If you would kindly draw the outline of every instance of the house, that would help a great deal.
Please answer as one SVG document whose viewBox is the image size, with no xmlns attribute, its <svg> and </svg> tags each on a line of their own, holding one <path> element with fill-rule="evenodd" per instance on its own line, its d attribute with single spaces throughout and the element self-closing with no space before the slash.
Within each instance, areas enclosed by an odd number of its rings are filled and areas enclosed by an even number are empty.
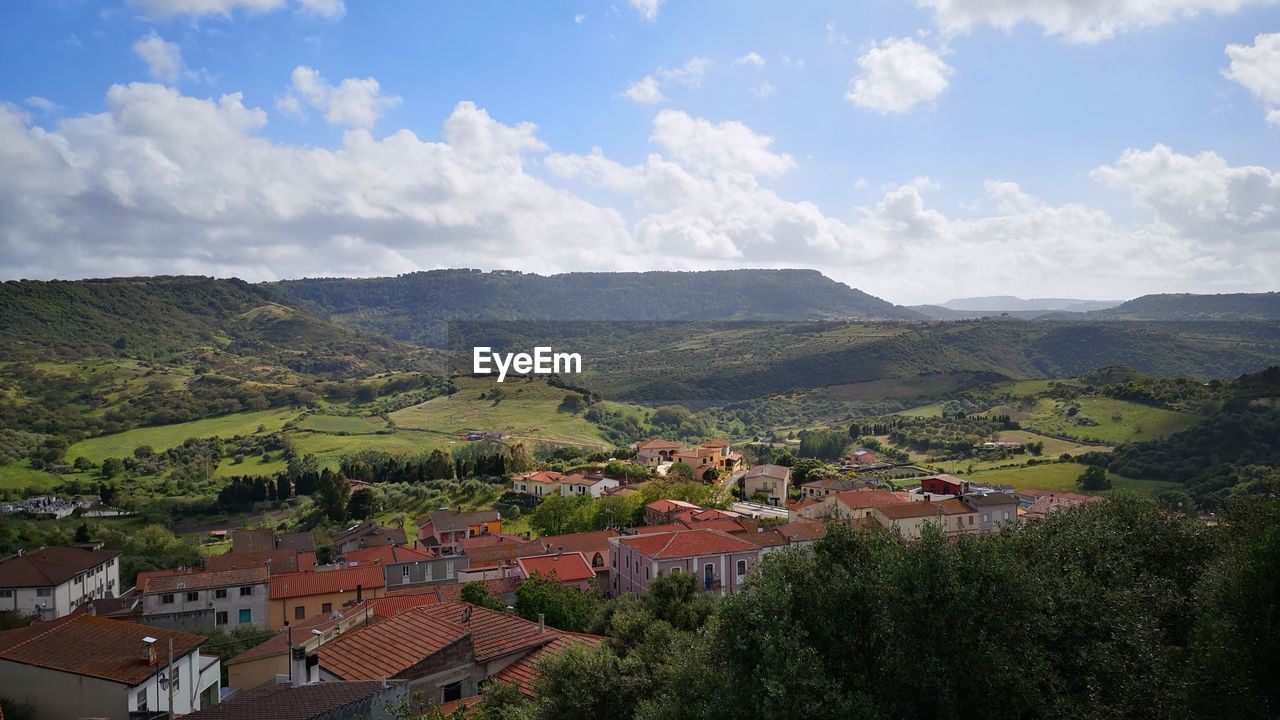
<svg viewBox="0 0 1280 720">
<path fill-rule="evenodd" d="M 496 542 L 492 542 L 492 538 L 477 538 L 464 541 L 459 559 L 466 561 L 459 569 L 458 582 L 464 582 L 511 577 L 515 573 L 517 558 L 545 554 L 545 550 L 540 544 L 520 538 L 513 538 L 509 536 L 499 536 Z"/>
<path fill-rule="evenodd" d="M 242 694 L 210 708 L 185 716 L 186 720 L 259 720 L 266 717 L 275 720 L 391 720 L 396 717 L 392 710 L 402 702 L 407 692 L 407 684 L 400 682 L 361 681 L 357 682 L 332 682 L 295 686 L 286 684 L 267 686 Z"/>
<path fill-rule="evenodd" d="M 716 460 L 717 468 L 731 472 L 737 467 L 741 460 L 741 454 L 732 452 L 730 444 L 727 440 L 721 439 L 713 439 L 702 444 L 700 448 L 709 449 L 716 453 Z"/>
<path fill-rule="evenodd" d="M 446 510 L 440 510 L 429 514 L 427 518 L 418 521 L 420 543 L 441 555 L 454 555 L 460 551 L 459 542 L 464 539 L 493 534 L 500 534 L 502 530 L 502 521 L 500 513 L 496 511 L 480 511 L 466 512 Z"/>
<path fill-rule="evenodd" d="M 767 464 L 753 467 L 746 471 L 739 481 L 742 489 L 742 497 L 749 500 L 755 499 L 766 504 L 780 507 L 785 505 L 791 473 L 791 468 L 783 466 Z"/>
<path fill-rule="evenodd" d="M 631 462 L 648 467 L 655 467 L 659 465 L 674 462 L 676 452 L 682 448 L 678 443 L 660 439 L 652 439 L 635 444 L 636 454 Z"/>
<path fill-rule="evenodd" d="M 880 464 L 880 460 L 877 454 L 871 450 L 863 449 L 859 449 L 852 452 L 846 459 L 846 463 L 850 466 L 857 468 Z"/>
<path fill-rule="evenodd" d="M 550 642 L 528 653 L 493 676 L 491 681 L 504 683 L 512 685 L 528 698 L 536 698 L 537 694 L 533 687 L 541 675 L 540 669 L 546 659 L 559 653 L 569 646 L 575 644 L 596 645 L 604 641 L 601 637 L 579 633 L 560 632 Z"/>
<path fill-rule="evenodd" d="M 864 489 L 835 493 L 799 510 L 797 517 L 810 518 L 859 519 L 873 517 L 872 509 L 879 507 L 907 503 L 908 499 L 907 494 L 879 489 Z"/>
<path fill-rule="evenodd" d="M 480 683 L 559 637 L 562 633 L 512 615 L 464 603 L 451 602 L 420 607 L 349 633 L 320 647 L 317 653 L 320 681 L 389 679 L 406 681 L 411 692 L 419 693 L 425 699 L 440 703 L 457 701 L 477 694 Z"/>
<path fill-rule="evenodd" d="M 560 493 L 564 496 L 568 497 L 589 495 L 594 498 L 600 498 L 609 490 L 620 486 L 619 480 L 605 477 L 600 474 L 587 474 L 585 475 L 574 475 L 564 476 L 560 484 Z"/>
<path fill-rule="evenodd" d="M 922 478 L 920 488 L 922 492 L 938 495 L 957 497 L 970 492 L 970 482 L 945 474 L 933 476 Z"/>
<path fill-rule="evenodd" d="M 249 553 L 256 553 L 273 550 L 288 550 L 315 553 L 314 535 L 309 531 L 277 535 L 272 529 L 243 529 L 230 532 L 231 548 L 228 554 L 235 555 Z"/>
<path fill-rule="evenodd" d="M 365 522 L 350 527 L 334 536 L 333 545 L 336 556 L 343 557 L 348 552 L 362 548 L 383 545 L 406 545 L 406 536 L 403 529 L 382 527 L 373 522 Z"/>
<path fill-rule="evenodd" d="M 271 573 L 308 571 L 315 568 L 316 556 L 314 551 L 282 547 L 274 549 L 237 553 L 231 552 L 207 557 L 204 561 L 204 570 L 214 572 L 264 567 Z"/>
<path fill-rule="evenodd" d="M 562 552 L 558 551 L 550 554 L 517 558 L 517 577 L 528 578 L 539 575 L 558 580 L 561 584 L 577 587 L 584 591 L 590 591 L 597 572 L 582 552 Z"/>
<path fill-rule="evenodd" d="M 14 611 L 24 615 L 34 615 L 46 621 L 66 616 L 87 601 L 122 594 L 119 579 L 119 551 L 102 549 L 98 544 L 84 544 L 73 547 L 44 547 L 28 552 L 21 551 L 0 561 L 0 611 Z"/>
<path fill-rule="evenodd" d="M 217 656 L 201 654 L 204 637 L 128 622 L 82 614 L 0 632 L 0 697 L 33 706 L 35 720 L 65 720 L 69 718 L 117 718 L 152 717 L 148 713 L 169 711 L 183 715 L 217 703 L 220 693 L 220 665 Z"/>
<path fill-rule="evenodd" d="M 724 459 L 716 448 L 699 447 L 688 449 L 681 449 L 674 454 L 674 462 L 679 462 L 688 466 L 693 470 L 694 478 L 702 481 L 707 470 L 718 470 L 724 467 Z"/>
<path fill-rule="evenodd" d="M 1102 501 L 1102 496 L 1091 496 L 1068 492 L 1062 493 L 1047 493 L 1041 492 L 1025 510 L 1024 518 L 1028 520 L 1036 520 L 1043 519 L 1056 512 Z"/>
<path fill-rule="evenodd" d="M 612 546 L 608 539 L 621 535 L 617 530 L 607 529 L 607 530 L 539 537 L 535 540 L 543 549 L 544 553 L 564 552 L 578 552 L 583 554 L 597 575 L 606 575 L 611 565 L 611 554 Z"/>
<path fill-rule="evenodd" d="M 981 493 L 972 493 L 964 496 L 960 499 L 978 514 L 978 532 L 985 535 L 998 533 L 1006 527 L 1017 524 L 1019 504 L 1015 496 L 1002 492 Z"/>
<path fill-rule="evenodd" d="M 688 510 L 698 511 L 703 509 L 694 504 L 683 501 L 667 499 L 659 499 L 645 505 L 645 523 L 649 525 L 658 525 L 669 524 L 675 521 L 677 515 L 682 512 Z"/>
<path fill-rule="evenodd" d="M 297 645 L 309 651 L 351 629 L 379 619 L 366 611 L 366 603 L 346 611 L 318 614 L 301 621 L 296 621 L 270 638 L 236 655 L 225 662 L 228 674 L 227 687 L 243 691 L 276 683 L 281 676 L 288 678 L 292 671 L 290 660 L 290 648 Z"/>
<path fill-rule="evenodd" d="M 867 487 L 865 482 L 845 478 L 833 477 L 828 477 L 803 483 L 801 487 L 801 497 L 807 499 L 819 499 L 835 493 L 855 490 Z"/>
<path fill-rule="evenodd" d="M 566 476 L 558 472 L 544 470 L 526 473 L 513 480 L 513 491 L 539 497 L 561 494 L 560 485 Z"/>
<path fill-rule="evenodd" d="M 301 621 L 320 613 L 328 614 L 368 598 L 381 597 L 385 592 L 385 576 L 382 568 L 375 564 L 333 570 L 277 574 L 269 578 L 268 628 L 278 630 L 293 622 Z"/>
<path fill-rule="evenodd" d="M 918 539 L 922 535 L 925 525 L 930 524 L 936 525 L 948 536 L 978 532 L 977 523 L 977 513 L 970 507 L 956 499 L 951 499 L 938 502 L 928 501 L 899 503 L 872 508 L 872 516 L 884 527 L 897 530 L 904 539 Z"/>
<path fill-rule="evenodd" d="M 348 567 L 367 565 L 378 565 L 383 568 L 386 588 L 390 590 L 395 588 L 456 582 L 458 559 L 452 556 L 442 557 L 424 549 L 390 545 L 384 545 L 352 551 L 345 556 Z"/>
<path fill-rule="evenodd" d="M 615 546 L 609 593 L 615 597 L 628 593 L 645 593 L 650 582 L 664 573 L 695 573 L 704 590 L 723 596 L 736 593 L 759 559 L 760 549 L 753 543 L 717 530 L 697 529 L 613 538 L 609 541 Z"/>
<path fill-rule="evenodd" d="M 218 628 L 229 631 L 238 628 L 267 627 L 268 580 L 270 571 L 265 567 L 253 567 L 244 569 L 160 576 L 149 578 L 141 589 L 142 605 L 142 621 L 149 625 L 172 629 L 193 630 Z"/>
</svg>

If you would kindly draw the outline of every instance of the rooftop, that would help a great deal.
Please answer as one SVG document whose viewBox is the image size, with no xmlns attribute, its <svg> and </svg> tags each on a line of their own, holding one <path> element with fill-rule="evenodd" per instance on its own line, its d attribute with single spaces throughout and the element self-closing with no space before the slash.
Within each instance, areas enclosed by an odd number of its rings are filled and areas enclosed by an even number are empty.
<svg viewBox="0 0 1280 720">
<path fill-rule="evenodd" d="M 345 554 L 345 558 L 349 566 L 369 564 L 380 564 L 384 565 L 431 560 L 436 557 L 433 553 L 420 549 L 404 546 L 383 545 L 356 549 Z"/>
<path fill-rule="evenodd" d="M 668 499 L 660 499 L 652 502 L 645 506 L 647 510 L 648 508 L 660 513 L 666 513 L 683 509 L 702 510 L 699 506 L 683 501 Z"/>
<path fill-rule="evenodd" d="M 552 577 L 562 582 L 573 582 L 595 579 L 596 572 L 582 552 L 567 552 L 520 558 L 516 561 L 524 577 L 530 577 L 536 574 Z"/>
<path fill-rule="evenodd" d="M 244 569 L 220 571 L 209 571 L 201 573 L 169 575 L 149 578 L 142 589 L 143 594 L 170 593 L 178 591 L 188 591 L 265 583 L 268 579 L 270 573 L 266 567 L 253 567 Z"/>
<path fill-rule="evenodd" d="M 1006 493 L 996 492 L 997 493 L 975 494 L 971 494 L 964 496 L 964 500 L 970 504 L 976 506 L 992 506 L 1014 504 L 1018 502 L 1015 497 Z"/>
<path fill-rule="evenodd" d="M 219 571 L 260 567 L 267 567 L 274 573 L 305 571 L 315 567 L 315 552 L 307 550 L 297 550 L 289 548 L 237 553 L 228 553 L 210 556 L 205 559 L 205 568 L 210 571 Z"/>
<path fill-rule="evenodd" d="M 587 554 L 597 552 L 606 552 L 610 549 L 609 538 L 618 536 L 619 532 L 615 530 L 604 530 L 600 531 L 544 536 L 535 539 L 547 552 L 552 552 L 560 549 Z"/>
<path fill-rule="evenodd" d="M 372 522 L 366 522 L 351 527 L 335 535 L 333 541 L 334 546 L 339 546 L 356 539 L 372 535 L 386 535 L 393 544 L 403 544 L 407 541 L 403 528 L 389 528 L 379 526 Z"/>
<path fill-rule="evenodd" d="M 187 655 L 206 641 L 203 637 L 135 623 L 82 614 L 0 633 L 0 659 L 131 685 L 138 685 L 163 668 L 163 662 L 147 663 L 140 658 L 144 638 L 153 637 L 158 659 L 162 652 L 167 656 L 169 638 L 174 640 L 174 659 Z"/>
<path fill-rule="evenodd" d="M 375 680 L 394 676 L 414 666 L 424 659 L 453 644 L 468 638 L 469 630 L 461 624 L 432 613 L 429 607 L 418 607 L 378 623 L 349 632 L 321 646 L 319 650 L 320 665 L 328 672 L 345 680 Z"/>
<path fill-rule="evenodd" d="M 557 484 L 567 479 L 567 476 L 558 472 L 550 471 L 536 471 L 520 476 L 519 480 L 523 482 L 547 484 Z"/>
<path fill-rule="evenodd" d="M 540 674 L 537 668 L 543 660 L 560 652 L 570 645 L 577 644 L 595 645 L 603 641 L 603 637 L 577 633 L 559 632 L 548 644 L 526 655 L 497 673 L 494 677 L 495 681 L 516 685 L 523 694 L 529 697 L 536 697 L 533 687 Z"/>
<path fill-rule="evenodd" d="M 352 591 L 358 588 L 369 589 L 384 587 L 385 581 L 383 569 L 375 564 L 335 570 L 277 574 L 270 577 L 270 599 L 274 600 L 295 597 Z"/>
<path fill-rule="evenodd" d="M 430 523 L 437 532 L 447 532 L 463 530 L 470 526 L 490 522 L 497 522 L 501 520 L 501 515 L 496 511 L 474 511 L 468 512 L 443 510 L 430 513 L 424 521 L 419 521 L 420 527 Z"/>
<path fill-rule="evenodd" d="M 0 560 L 0 587 L 10 588 L 25 587 L 45 587 L 59 585 L 120 555 L 121 551 L 101 549 L 88 549 L 73 547 L 41 547 L 41 548 Z"/>
<path fill-rule="evenodd" d="M 652 439 L 646 441 L 640 442 L 635 445 L 637 450 L 672 450 L 679 449 L 680 445 L 674 442 L 662 439 Z"/>
<path fill-rule="evenodd" d="M 874 489 L 870 490 L 855 490 L 836 493 L 834 496 L 839 503 L 852 510 L 883 507 L 892 505 L 909 503 L 908 498 L 903 494 L 885 490 Z"/>
<path fill-rule="evenodd" d="M 275 550 L 289 550 L 314 552 L 315 548 L 313 534 L 309 531 L 276 535 L 272 529 L 243 529 L 231 532 L 230 537 L 232 544 L 230 553 L 235 554 L 254 553 Z"/>
<path fill-rule="evenodd" d="M 269 685 L 252 690 L 193 714 L 183 716 L 191 720 L 258 720 L 265 717 L 274 720 L 309 720 L 325 717 L 350 706 L 376 699 L 379 694 L 392 691 L 380 680 L 356 682 L 326 682 L 294 687 L 287 685 Z M 374 700 L 376 709 L 382 709 Z"/>
<path fill-rule="evenodd" d="M 703 529 L 623 537 L 618 541 L 651 558 L 664 559 L 705 556 L 715 554 L 757 551 L 756 545 L 718 530 Z"/>
<path fill-rule="evenodd" d="M 763 476 L 781 480 L 790 478 L 791 469 L 785 466 L 768 464 L 751 467 L 743 476 L 744 480 Z"/>
</svg>

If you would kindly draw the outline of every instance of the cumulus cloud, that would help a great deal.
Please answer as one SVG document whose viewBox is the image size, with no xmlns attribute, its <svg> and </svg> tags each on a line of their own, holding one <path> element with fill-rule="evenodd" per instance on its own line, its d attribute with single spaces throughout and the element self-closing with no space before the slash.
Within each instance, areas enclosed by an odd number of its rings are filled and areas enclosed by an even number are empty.
<svg viewBox="0 0 1280 720">
<path fill-rule="evenodd" d="M 53 113 L 61 108 L 58 104 L 46 98 L 39 96 L 29 96 L 22 102 L 29 107 L 33 108 L 42 113 Z"/>
<path fill-rule="evenodd" d="M 290 0 L 129 0 L 130 4 L 138 8 L 148 17 L 161 20 L 177 17 L 187 17 L 197 19 L 207 17 L 228 18 L 238 10 L 254 14 L 272 12 L 288 7 Z M 339 18 L 346 12 L 342 0 L 297 0 L 296 8 L 305 14 L 331 19 Z"/>
<path fill-rule="evenodd" d="M 740 66 L 749 65 L 757 67 L 763 67 L 766 63 L 765 59 L 757 52 L 751 51 L 739 57 L 731 63 L 735 66 Z"/>
<path fill-rule="evenodd" d="M 756 133 L 740 122 L 731 121 L 715 124 L 680 111 L 662 109 L 654 119 L 651 140 L 666 151 L 671 158 L 683 165 L 703 174 L 736 172 L 767 177 L 776 177 L 794 168 L 795 163 L 791 155 L 771 153 L 772 138 Z"/>
<path fill-rule="evenodd" d="M 902 113 L 910 110 L 920 103 L 930 101 L 947 89 L 953 69 L 943 61 L 937 52 L 911 38 L 890 38 L 875 44 L 857 60 L 861 71 L 853 80 L 845 97 L 857 106 L 883 113 Z"/>
<path fill-rule="evenodd" d="M 662 86 L 681 85 L 688 87 L 698 87 L 710 65 L 710 60 L 700 57 L 693 57 L 682 65 L 674 68 L 660 67 L 652 74 L 629 84 L 620 95 L 635 102 L 647 104 L 662 102 L 667 99 L 662 92 Z"/>
<path fill-rule="evenodd" d="M 304 115 L 304 104 L 323 113 L 327 122 L 361 128 L 371 128 L 383 112 L 399 105 L 402 99 L 397 96 L 383 95 L 378 81 L 372 77 L 362 78 L 348 78 L 335 85 L 331 85 L 315 70 L 306 66 L 297 66 L 291 76 L 291 87 L 276 100 L 276 108 L 287 114 Z"/>
<path fill-rule="evenodd" d="M 1241 85 L 1267 106 L 1267 121 L 1273 124 L 1280 124 L 1280 33 L 1258 34 L 1252 46 L 1232 44 L 1225 49 L 1231 61 L 1229 67 L 1222 72 L 1225 77 Z"/>
<path fill-rule="evenodd" d="M 776 91 L 776 87 L 772 84 L 766 81 L 751 88 L 752 93 L 759 97 L 766 97 L 771 95 Z"/>
<path fill-rule="evenodd" d="M 629 0 L 632 7 L 639 11 L 646 21 L 652 22 L 656 21 L 659 9 L 664 0 Z"/>
<path fill-rule="evenodd" d="M 933 10 L 938 26 L 948 33 L 963 33 L 978 25 L 987 25 L 1008 31 L 1023 23 L 1038 25 L 1048 34 L 1062 36 L 1073 42 L 1090 43 L 1106 39 L 1118 34 L 1207 13 L 1225 14 L 1235 12 L 1246 6 L 1268 4 L 1275 0 L 917 0 L 918 6 Z"/>
<path fill-rule="evenodd" d="M 134 54 L 146 63 L 150 77 L 156 80 L 171 84 L 176 82 L 182 74 L 184 68 L 179 45 L 162 39 L 153 30 L 146 35 L 140 38 L 133 45 Z"/>
</svg>

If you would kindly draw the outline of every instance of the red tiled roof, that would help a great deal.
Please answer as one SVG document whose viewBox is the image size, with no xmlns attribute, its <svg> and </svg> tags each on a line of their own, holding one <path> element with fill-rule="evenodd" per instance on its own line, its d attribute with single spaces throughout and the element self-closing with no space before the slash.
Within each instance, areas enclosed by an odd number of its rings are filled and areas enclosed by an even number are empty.
<svg viewBox="0 0 1280 720">
<path fill-rule="evenodd" d="M 846 507 L 856 510 L 874 508 L 906 503 L 910 502 L 905 494 L 878 489 L 870 490 L 855 490 L 836 493 L 831 496 Z"/>
<path fill-rule="evenodd" d="M 558 484 L 567 477 L 564 474 L 552 471 L 536 471 L 520 476 L 519 480 L 522 482 L 545 484 Z"/>
<path fill-rule="evenodd" d="M 648 525 L 636 526 L 628 531 L 633 535 L 647 535 L 680 531 L 689 529 L 686 525 L 677 522 L 668 524 L 656 525 Z"/>
<path fill-rule="evenodd" d="M 354 550 L 345 554 L 345 558 L 349 566 L 369 564 L 380 564 L 384 565 L 422 561 L 434 559 L 435 555 L 425 550 L 412 548 L 405 546 L 381 545 Z"/>
<path fill-rule="evenodd" d="M 120 551 L 103 549 L 95 550 L 73 547 L 42 547 L 0 561 L 0 587 L 46 587 L 59 585 L 120 555 Z"/>
<path fill-rule="evenodd" d="M 531 542 L 504 542 L 483 547 L 465 548 L 463 553 L 468 560 L 468 569 L 473 570 L 492 567 L 503 564 L 512 563 L 519 557 L 543 554 L 543 549 L 539 544 Z"/>
<path fill-rule="evenodd" d="M 683 501 L 667 499 L 660 499 L 652 502 L 645 506 L 647 510 L 648 508 L 660 513 L 666 513 L 682 509 L 697 510 L 702 510 L 699 506 Z"/>
<path fill-rule="evenodd" d="M 244 569 L 214 572 L 210 571 L 201 573 L 168 575 L 150 578 L 142 588 L 142 594 L 169 593 L 265 583 L 268 579 L 268 569 L 264 567 L 252 567 Z"/>
<path fill-rule="evenodd" d="M 562 582 L 574 582 L 594 579 L 596 575 L 595 571 L 585 556 L 580 552 L 566 552 L 562 553 L 521 558 L 516 560 L 521 572 L 525 577 L 531 577 L 536 574 L 552 577 Z"/>
<path fill-rule="evenodd" d="M 381 566 L 371 565 L 335 570 L 278 574 L 270 577 L 270 600 L 349 591 L 353 591 L 359 586 L 366 590 L 384 587 L 385 583 L 384 570 Z"/>
<path fill-rule="evenodd" d="M 728 533 L 735 533 L 742 532 L 746 529 L 742 523 L 736 519 L 726 518 L 715 518 L 717 519 L 701 520 L 691 519 L 683 522 L 690 529 L 706 529 L 719 530 Z"/>
<path fill-rule="evenodd" d="M 235 664 L 287 653 L 289 648 L 290 630 L 285 630 L 227 660 L 226 664 Z M 319 630 L 327 630 L 341 621 L 333 618 L 330 613 L 320 613 L 301 621 L 293 621 L 291 625 L 292 633 L 300 633 L 298 637 L 306 637 L 302 631 Z"/>
<path fill-rule="evenodd" d="M 204 637 L 134 623 L 87 615 L 78 615 L 0 633 L 0 659 L 132 685 L 138 685 L 163 668 L 162 654 L 167 657 L 169 638 L 174 640 L 174 659 L 185 656 L 206 641 Z M 148 664 L 140 659 L 143 637 L 156 637 L 157 664 Z"/>
<path fill-rule="evenodd" d="M 468 625 L 474 638 L 476 661 L 483 662 L 523 649 L 544 644 L 554 637 L 552 630 L 540 630 L 538 624 L 513 615 L 459 602 L 454 602 L 423 608 L 415 612 L 431 612 L 450 620 L 461 623 L 467 608 L 472 608 L 472 613 Z"/>
<path fill-rule="evenodd" d="M 372 680 L 393 677 L 443 649 L 468 637 L 468 629 L 462 625 L 429 612 L 430 608 L 420 607 L 367 627 L 347 633 L 321 646 L 319 650 L 320 665 L 326 671 L 345 680 Z"/>
<path fill-rule="evenodd" d="M 702 444 L 703 447 L 716 448 L 729 447 L 730 443 L 726 440 L 722 439 L 712 439 Z"/>
<path fill-rule="evenodd" d="M 541 661 L 562 651 L 567 647 L 574 644 L 597 645 L 606 638 L 597 636 L 577 633 L 559 632 L 549 643 L 511 664 L 492 677 L 496 681 L 515 685 L 526 696 L 532 698 L 537 696 L 532 686 L 541 675 L 537 668 Z"/>
<path fill-rule="evenodd" d="M 945 511 L 939 503 L 923 501 L 921 502 L 909 502 L 876 508 L 879 512 L 889 519 L 908 519 L 943 515 Z"/>
<path fill-rule="evenodd" d="M 311 551 L 301 551 L 288 548 L 239 553 L 229 553 L 207 557 L 205 561 L 205 568 L 210 571 L 219 571 L 257 567 L 268 567 L 272 573 L 294 572 L 312 570 L 315 565 L 315 553 Z"/>
<path fill-rule="evenodd" d="M 337 712 L 358 704 L 373 701 L 373 712 L 381 711 L 382 707 L 376 696 L 383 692 L 392 693 L 380 680 L 359 682 L 326 682 L 294 687 L 287 685 L 269 685 L 252 690 L 184 717 L 190 720 L 259 720 L 263 718 L 274 720 L 310 720 L 321 717 L 348 717 L 354 714 Z"/>
<path fill-rule="evenodd" d="M 440 704 L 433 709 L 443 717 L 448 718 L 452 718 L 453 714 L 460 709 L 469 708 L 483 700 L 483 696 L 477 695 L 475 696 Z M 464 717 L 467 712 L 464 710 Z"/>
<path fill-rule="evenodd" d="M 977 512 L 960 500 L 954 498 L 950 498 L 937 503 L 944 515 L 968 514 Z"/>
<path fill-rule="evenodd" d="M 607 553 L 611 548 L 608 538 L 620 536 L 617 530 L 603 530 L 601 531 L 577 533 L 539 537 L 535 540 L 548 552 L 552 552 L 562 549 L 566 551 L 577 552 L 588 554 L 599 552 Z"/>
<path fill-rule="evenodd" d="M 641 442 L 636 444 L 636 450 L 654 449 L 656 450 L 669 449 L 680 449 L 680 444 L 671 441 L 660 439 L 653 439 Z"/>
<path fill-rule="evenodd" d="M 720 531 L 699 529 L 646 535 L 623 537 L 619 541 L 649 557 L 667 559 L 672 558 L 695 557 L 716 554 L 753 551 L 758 548 L 753 544 Z"/>
<path fill-rule="evenodd" d="M 459 540 L 457 544 L 464 554 L 469 550 L 484 547 L 490 547 L 504 543 L 511 543 L 522 544 L 530 541 L 524 537 L 513 535 L 507 535 L 499 533 L 489 533 Z"/>
</svg>

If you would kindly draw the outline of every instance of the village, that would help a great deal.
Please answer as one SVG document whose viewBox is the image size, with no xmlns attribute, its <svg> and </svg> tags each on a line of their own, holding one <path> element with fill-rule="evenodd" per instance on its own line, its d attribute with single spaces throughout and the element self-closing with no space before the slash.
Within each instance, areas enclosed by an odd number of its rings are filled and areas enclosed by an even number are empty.
<svg viewBox="0 0 1280 720">
<path fill-rule="evenodd" d="M 706 506 L 664 496 L 643 505 L 643 522 L 557 535 L 505 532 L 502 511 L 439 509 L 416 519 L 417 534 L 367 521 L 351 525 L 318 548 L 315 533 L 244 528 L 227 531 L 228 552 L 208 556 L 201 565 L 141 571 L 132 587 L 121 587 L 120 553 L 91 540 L 71 547 L 44 547 L 0 560 L 0 609 L 35 619 L 27 626 L 0 632 L 0 695 L 29 704 L 37 717 L 236 718 L 269 716 L 273 709 L 305 705 L 313 717 L 374 717 L 412 694 L 440 705 L 444 713 L 477 702 L 486 683 L 509 683 L 530 697 L 541 659 L 575 643 L 597 644 L 605 638 L 553 627 L 541 613 L 525 618 L 515 611 L 522 582 L 551 582 L 568 591 L 610 598 L 644 593 L 663 575 L 692 575 L 700 591 L 719 597 L 737 594 L 769 556 L 812 543 L 837 523 L 857 532 L 888 532 L 909 544 L 934 531 L 948 538 L 991 535 L 1100 498 L 1072 493 L 1009 489 L 938 474 L 885 481 L 887 464 L 872 449 L 855 449 L 830 471 L 796 484 L 792 467 L 779 464 L 746 465 L 728 441 L 714 439 L 691 447 L 662 438 L 635 443 L 629 463 L 658 478 L 677 476 L 710 486 Z M 543 469 L 513 476 L 510 489 L 535 507 L 551 498 L 603 498 L 635 496 L 643 485 L 600 469 L 566 473 Z M 260 630 L 262 641 L 228 659 L 212 652 L 202 632 Z M 41 498 L 28 512 L 60 512 L 69 502 Z"/>
</svg>

